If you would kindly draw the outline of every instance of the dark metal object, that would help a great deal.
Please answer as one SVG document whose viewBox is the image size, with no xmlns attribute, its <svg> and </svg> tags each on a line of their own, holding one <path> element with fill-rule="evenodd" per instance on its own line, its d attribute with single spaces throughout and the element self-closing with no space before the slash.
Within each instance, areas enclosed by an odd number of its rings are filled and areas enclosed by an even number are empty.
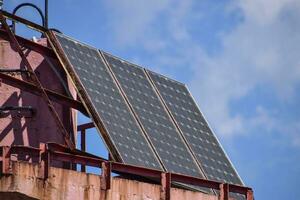
<svg viewBox="0 0 300 200">
<path fill-rule="evenodd" d="M 31 116 L 34 116 L 36 114 L 37 110 L 34 108 L 30 106 L 3 106 L 5 107 L 0 107 L 0 117 L 1 115 L 1 114 L 7 111 L 12 111 L 25 112 L 29 111 L 31 114 Z"/>
<path fill-rule="evenodd" d="M 51 28 L 48 30 L 54 31 L 52 32 L 63 33 L 61 31 L 55 28 Z"/>
<path fill-rule="evenodd" d="M 42 96 L 42 92 L 40 88 L 29 82 L 18 79 L 2 73 L 0 73 L 0 78 L 2 83 L 10 85 L 14 87 L 20 88 L 21 90 L 26 91 L 39 96 Z M 47 94 L 48 95 L 50 100 L 54 101 L 61 104 L 75 109 L 78 110 L 83 113 L 87 113 L 82 103 L 76 100 L 70 98 L 61 94 L 55 92 L 51 90 L 45 89 L 44 89 Z"/>
<path fill-rule="evenodd" d="M 13 45 L 23 60 L 26 67 L 30 72 L 32 75 L 31 77 L 33 81 L 37 86 L 40 90 L 43 98 L 47 104 L 50 112 L 52 115 L 60 131 L 63 136 L 66 143 L 69 147 L 70 148 L 74 149 L 76 147 L 75 146 L 69 134 L 65 128 L 58 115 L 55 109 L 46 92 L 41 83 L 38 79 L 37 76 L 34 71 L 26 57 L 15 36 L 8 25 L 6 21 L 6 20 L 2 14 L 2 12 L 0 12 L 0 18 L 2 25 L 7 32 Z"/>
<path fill-rule="evenodd" d="M 30 72 L 28 70 L 22 69 L 12 69 L 0 68 L 0 73 L 3 73 L 13 76 L 20 74 L 22 75 L 24 74 L 28 77 L 30 76 Z"/>
<path fill-rule="evenodd" d="M 86 152 L 86 130 L 84 129 L 85 130 L 81 130 L 81 136 L 80 134 L 81 140 L 81 146 L 80 144 L 81 149 L 80 150 L 84 152 Z M 86 172 L 86 168 L 85 165 L 81 165 L 81 172 Z"/>
<path fill-rule="evenodd" d="M 39 14 L 42 20 L 42 26 L 46 28 L 47 28 L 45 22 L 45 16 L 44 16 L 42 11 L 39 7 L 32 3 L 21 3 L 23 4 L 19 4 L 13 11 L 12 14 L 15 15 L 18 10 L 23 7 L 31 7 L 38 11 Z M 12 30 L 14 34 L 16 32 L 15 25 L 15 21 L 12 21 Z M 48 21 L 48 16 L 47 15 L 47 19 Z M 48 23 L 47 21 L 47 26 L 48 24 Z"/>
<path fill-rule="evenodd" d="M 44 17 L 45 21 L 44 26 L 47 30 L 48 28 L 48 0 L 45 0 L 45 4 L 44 7 L 45 5 Z"/>
<path fill-rule="evenodd" d="M 20 74 L 25 73 L 29 73 L 29 71 L 24 69 L 13 69 L 9 68 L 9 69 L 4 68 L 0 68 L 0 73 L 22 73 Z"/>
</svg>

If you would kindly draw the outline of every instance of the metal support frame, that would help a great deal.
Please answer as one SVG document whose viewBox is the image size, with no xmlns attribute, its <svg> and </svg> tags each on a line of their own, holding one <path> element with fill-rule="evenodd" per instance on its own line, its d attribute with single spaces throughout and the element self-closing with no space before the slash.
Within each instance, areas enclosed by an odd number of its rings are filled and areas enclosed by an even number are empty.
<svg viewBox="0 0 300 200">
<path fill-rule="evenodd" d="M 30 72 L 32 76 L 31 77 L 33 81 L 37 86 L 41 92 L 43 98 L 47 104 L 50 111 L 60 131 L 64 138 L 65 142 L 69 148 L 73 149 L 76 147 L 75 146 L 69 134 L 65 128 L 56 111 L 46 92 L 34 71 L 31 65 L 27 59 L 26 56 L 22 50 L 22 49 L 15 36 L 8 25 L 5 18 L 2 13 L 1 11 L 0 13 L 0 20 L 3 26 L 7 32 L 11 41 L 24 62 L 26 67 Z"/>
<path fill-rule="evenodd" d="M 160 181 L 162 186 L 161 193 L 162 199 L 169 200 L 170 196 L 171 183 L 172 181 L 195 185 L 202 187 L 219 190 L 220 192 L 220 199 L 224 200 L 228 199 L 229 192 L 244 194 L 247 200 L 253 200 L 254 198 L 252 189 L 247 187 L 237 185 L 229 184 L 193 177 L 177 174 L 167 173 L 157 170 L 135 166 L 120 163 L 106 160 L 91 154 L 71 148 L 71 149 L 61 145 L 53 143 L 46 144 L 42 144 L 39 149 L 24 146 L 0 147 L 0 157 L 2 165 L 1 173 L 10 173 L 10 153 L 17 151 L 39 152 L 40 158 L 40 168 L 42 172 L 42 175 L 45 180 L 49 177 L 51 166 L 51 162 L 54 160 L 102 168 L 101 179 L 101 190 L 109 190 L 111 186 L 111 172 L 122 174 L 126 174 L 151 178 Z M 28 48 L 45 55 L 55 58 L 57 58 L 52 49 L 43 46 L 17 36 L 13 34 L 6 23 L 5 18 L 20 22 L 40 32 L 44 33 L 48 30 L 44 27 L 27 20 L 4 11 L 0 11 L 0 19 L 6 31 L 0 30 L 0 36 L 10 39 L 17 49 L 20 55 L 25 62 L 26 66 L 32 69 L 28 61 L 20 48 L 20 43 Z M 6 75 L 0 73 L 1 78 L 4 83 L 17 81 L 15 85 L 23 89 L 21 85 L 23 84 L 29 87 L 31 92 L 38 95 L 42 95 L 47 102 L 52 105 L 50 99 L 69 106 L 73 108 L 79 108 L 82 106 L 81 102 L 68 99 L 62 95 L 58 94 L 50 90 L 45 89 L 39 83 L 38 86 L 16 79 L 6 77 L 2 77 Z M 91 123 L 78 126 L 78 131 L 85 131 L 85 129 L 94 127 L 94 123 Z M 34 80 L 38 83 L 40 81 Z"/>
<path fill-rule="evenodd" d="M 102 169 L 101 173 L 100 186 L 102 198 L 105 195 L 107 190 L 111 189 L 111 172 L 126 175 L 146 177 L 156 180 L 161 183 L 161 200 L 170 200 L 171 196 L 171 185 L 172 181 L 188 184 L 196 185 L 196 186 L 219 190 L 220 192 L 219 200 L 229 200 L 229 192 L 238 193 L 244 195 L 247 200 L 254 200 L 252 188 L 242 186 L 224 183 L 193 177 L 182 175 L 181 174 L 167 173 L 157 170 L 147 168 L 124 164 L 103 159 L 96 156 L 90 155 L 87 154 L 78 150 L 73 150 L 61 145 L 53 143 L 48 143 L 46 144 L 41 144 L 40 149 L 24 146 L 1 147 L 1 160 L 4 165 L 2 163 L 2 173 L 9 173 L 10 162 L 10 153 L 21 152 L 35 153 L 39 152 L 40 158 L 40 172 L 45 181 L 50 175 L 51 165 L 52 161 L 59 161 L 90 166 L 97 167 Z"/>
<path fill-rule="evenodd" d="M 47 57 L 57 59 L 57 58 L 53 50 L 48 47 L 44 46 L 27 39 L 23 38 L 19 36 L 15 35 L 16 38 L 20 45 L 24 46 L 29 49 L 39 53 L 42 55 L 47 56 Z M 8 41 L 10 39 L 8 34 L 5 30 L 1 29 L 0 30 L 0 37 Z"/>
</svg>

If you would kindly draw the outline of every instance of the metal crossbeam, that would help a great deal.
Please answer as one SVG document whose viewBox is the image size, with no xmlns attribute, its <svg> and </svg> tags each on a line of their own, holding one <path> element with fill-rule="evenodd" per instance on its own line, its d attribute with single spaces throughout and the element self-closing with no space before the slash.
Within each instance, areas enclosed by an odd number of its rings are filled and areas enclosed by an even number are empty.
<svg viewBox="0 0 300 200">
<path fill-rule="evenodd" d="M 35 95 L 42 96 L 42 93 L 40 89 L 35 85 L 26 81 L 18 79 L 0 72 L 0 78 L 2 83 L 15 87 Z M 83 113 L 87 113 L 83 105 L 80 101 L 75 100 L 61 94 L 60 94 L 48 89 L 44 89 L 48 96 L 50 100 L 51 100 L 74 109 L 78 110 Z"/>
</svg>

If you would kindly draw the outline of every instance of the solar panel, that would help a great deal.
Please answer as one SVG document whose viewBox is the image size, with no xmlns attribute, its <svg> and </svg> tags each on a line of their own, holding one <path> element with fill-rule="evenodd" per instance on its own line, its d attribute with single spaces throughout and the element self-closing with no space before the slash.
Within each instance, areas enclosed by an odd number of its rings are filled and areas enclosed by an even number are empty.
<svg viewBox="0 0 300 200">
<path fill-rule="evenodd" d="M 165 109 L 163 105 L 146 75 L 144 69 L 138 66 L 132 64 L 110 55 L 106 53 L 103 53 L 104 57 L 123 91 L 127 97 L 129 102 L 140 121 L 146 132 L 148 137 L 161 160 L 167 171 L 198 177 L 203 177 L 200 172 L 200 169 L 197 165 L 188 148 L 185 144 L 180 134 L 177 130 L 175 125 Z"/>
<path fill-rule="evenodd" d="M 113 155 L 119 162 L 162 170 L 160 163 L 148 142 L 125 101 L 106 67 L 98 51 L 98 50 L 69 38 L 60 34 L 55 34 L 56 39 L 64 55 L 59 54 L 60 60 L 65 55 L 70 65 L 71 66 L 65 68 L 75 84 L 82 101 L 91 115 L 106 144 Z"/>
<path fill-rule="evenodd" d="M 153 72 L 147 71 L 150 77 L 161 96 L 167 107 L 177 123 L 181 131 L 201 164 L 204 171 L 208 179 L 242 185 L 244 185 L 226 155 L 215 136 L 211 130 L 185 85 Z"/>
</svg>

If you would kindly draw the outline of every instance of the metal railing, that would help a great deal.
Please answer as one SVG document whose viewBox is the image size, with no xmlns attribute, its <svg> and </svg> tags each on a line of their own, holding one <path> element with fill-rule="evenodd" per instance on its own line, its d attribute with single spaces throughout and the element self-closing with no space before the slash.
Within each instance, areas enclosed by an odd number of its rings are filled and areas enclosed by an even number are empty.
<svg viewBox="0 0 300 200">
<path fill-rule="evenodd" d="M 160 183 L 161 187 L 161 199 L 170 200 L 171 196 L 171 185 L 173 181 L 197 186 L 217 190 L 219 191 L 219 200 L 229 200 L 229 193 L 238 193 L 244 195 L 246 200 L 253 200 L 253 192 L 251 188 L 238 185 L 230 184 L 214 181 L 188 176 L 174 173 L 170 173 L 152 169 L 136 166 L 110 161 L 85 152 L 77 150 L 71 150 L 65 146 L 54 143 L 49 143 L 45 144 L 40 144 L 40 149 L 26 146 L 4 146 L 0 147 L 0 152 L 1 174 L 12 174 L 11 167 L 12 162 L 11 155 L 14 154 L 22 154 L 22 157 L 29 162 L 34 159 L 37 160 L 40 166 L 42 177 L 44 180 L 48 179 L 51 172 L 51 167 L 54 161 L 59 161 L 71 164 L 78 164 L 86 166 L 96 167 L 101 169 L 100 183 L 101 191 L 105 192 L 111 188 L 112 172 L 123 175 L 127 175 L 138 176 L 153 179 Z"/>
</svg>

